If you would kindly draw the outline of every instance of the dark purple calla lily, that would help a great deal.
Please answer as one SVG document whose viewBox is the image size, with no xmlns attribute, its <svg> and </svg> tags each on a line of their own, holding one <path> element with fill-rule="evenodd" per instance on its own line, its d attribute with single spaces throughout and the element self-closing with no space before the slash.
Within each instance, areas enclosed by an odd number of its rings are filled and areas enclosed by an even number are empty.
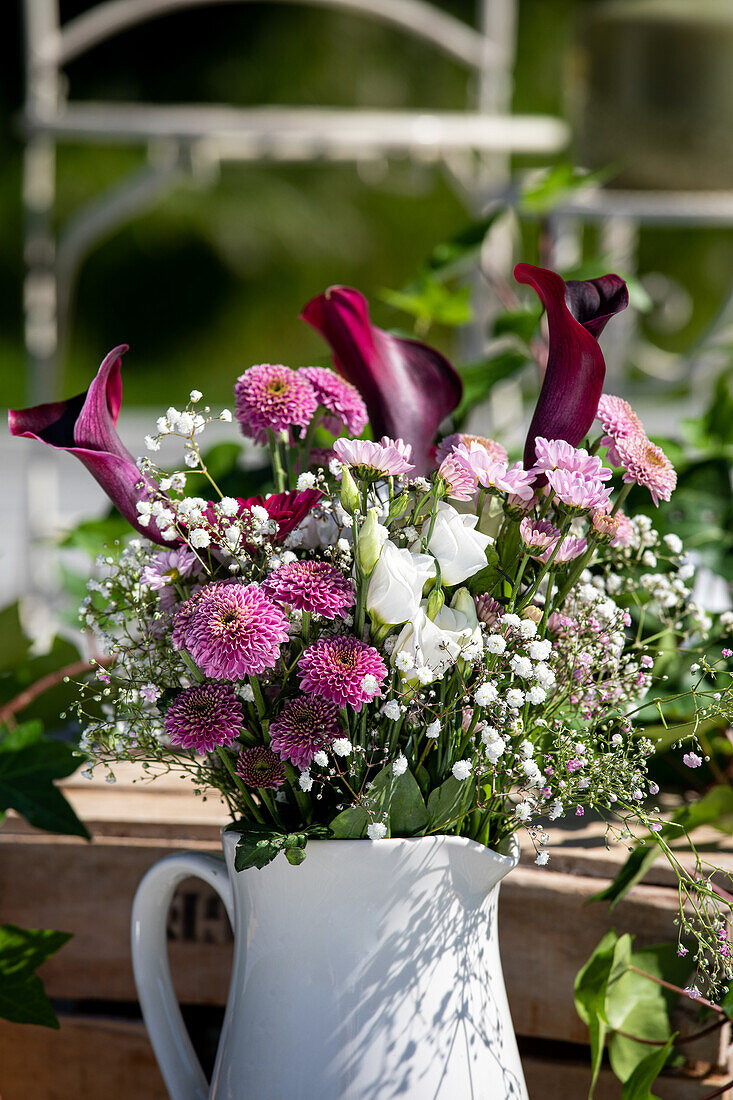
<svg viewBox="0 0 733 1100">
<path fill-rule="evenodd" d="M 145 527 L 140 526 L 136 503 L 147 495 L 137 487 L 144 479 L 137 467 L 134 459 L 121 442 L 116 427 L 122 401 L 121 356 L 128 350 L 126 345 L 121 345 L 109 353 L 102 363 L 95 378 L 86 392 L 67 400 L 9 412 L 9 428 L 12 435 L 36 439 L 56 449 L 67 451 L 79 458 L 125 518 L 142 534 L 156 542 L 164 543 L 153 520 Z"/>
<path fill-rule="evenodd" d="M 432 348 L 417 341 L 395 337 L 373 325 L 370 320 L 368 302 L 357 289 L 335 285 L 305 305 L 301 317 L 325 338 L 331 347 L 334 365 L 341 374 L 359 390 L 366 404 L 374 437 L 385 435 L 412 443 L 413 461 L 418 472 L 425 470 L 429 461 L 429 451 L 440 423 L 458 404 L 462 395 L 462 380 L 446 358 Z"/>
<path fill-rule="evenodd" d="M 526 264 L 518 264 L 513 271 L 517 282 L 531 286 L 537 293 L 547 313 L 549 332 L 549 356 L 542 387 L 526 440 L 524 459 L 525 467 L 531 467 L 535 459 L 535 439 L 540 436 L 550 439 L 562 439 L 577 447 L 584 439 L 595 417 L 605 377 L 605 362 L 597 340 L 609 319 L 628 306 L 628 293 L 625 282 L 613 273 L 593 280 L 565 282 L 556 272 Z"/>
</svg>

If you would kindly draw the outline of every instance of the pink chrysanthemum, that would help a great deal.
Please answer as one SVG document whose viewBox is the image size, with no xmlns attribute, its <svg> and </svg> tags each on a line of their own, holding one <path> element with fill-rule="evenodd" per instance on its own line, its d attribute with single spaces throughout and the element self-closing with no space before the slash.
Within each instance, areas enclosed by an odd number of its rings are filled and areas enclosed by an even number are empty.
<svg viewBox="0 0 733 1100">
<path fill-rule="evenodd" d="M 596 415 L 603 428 L 604 434 L 600 444 L 608 448 L 608 460 L 615 466 L 621 465 L 616 445 L 618 440 L 632 436 L 646 434 L 641 420 L 628 402 L 621 398 L 613 395 L 601 394 Z"/>
<path fill-rule="evenodd" d="M 279 567 L 262 584 L 262 590 L 277 603 L 288 605 L 302 611 L 316 613 L 330 619 L 343 614 L 355 603 L 353 583 L 331 564 L 321 561 L 306 561 L 292 561 Z"/>
<path fill-rule="evenodd" d="M 289 760 L 301 770 L 308 769 L 316 752 L 324 748 L 340 734 L 337 705 L 316 695 L 303 695 L 286 703 L 281 713 L 270 725 L 271 748 L 284 760 Z"/>
<path fill-rule="evenodd" d="M 611 543 L 612 548 L 631 546 L 634 536 L 634 529 L 631 521 L 625 513 L 620 511 L 616 513 L 616 517 L 619 521 L 616 535 Z"/>
<path fill-rule="evenodd" d="M 173 648 L 179 650 L 185 647 L 187 635 L 197 603 L 206 591 L 206 587 L 202 586 L 195 591 L 182 603 L 176 608 L 173 614 L 171 637 Z"/>
<path fill-rule="evenodd" d="M 472 468 L 454 451 L 442 460 L 437 472 L 437 477 L 444 482 L 447 496 L 457 500 L 467 501 L 471 500 L 477 491 L 477 480 Z"/>
<path fill-rule="evenodd" d="M 524 500 L 531 500 L 534 495 L 533 485 L 535 478 L 534 472 L 523 470 L 521 463 L 517 463 L 509 469 L 504 462 L 490 459 L 482 449 L 474 446 L 467 448 L 461 444 L 455 450 L 456 455 L 470 465 L 477 477 L 479 484 L 496 495 L 504 493 L 519 497 Z"/>
<path fill-rule="evenodd" d="M 508 463 L 508 454 L 505 448 L 495 440 L 479 436 L 462 433 L 453 433 L 440 441 L 436 448 L 435 460 L 438 465 L 456 448 L 461 444 L 470 450 L 472 446 L 483 449 L 489 460 Z"/>
<path fill-rule="evenodd" d="M 366 406 L 358 390 L 333 371 L 327 368 L 314 366 L 302 368 L 299 373 L 307 379 L 314 389 L 318 402 L 330 414 L 324 417 L 323 426 L 335 436 L 345 429 L 352 437 L 360 435 L 368 420 L 368 416 Z"/>
<path fill-rule="evenodd" d="M 560 537 L 561 532 L 550 522 L 541 520 L 536 520 L 526 517 L 520 523 L 520 536 L 525 546 L 526 552 L 533 556 L 539 555 L 548 550 L 551 552 Z"/>
<path fill-rule="evenodd" d="M 474 601 L 478 620 L 488 626 L 494 626 L 499 620 L 503 612 L 503 606 L 489 595 L 485 593 L 474 597 Z"/>
<path fill-rule="evenodd" d="M 592 524 L 593 532 L 600 543 L 605 543 L 612 544 L 616 538 L 620 527 L 620 516 L 601 512 L 594 512 L 592 518 Z"/>
<path fill-rule="evenodd" d="M 174 745 L 203 754 L 214 751 L 217 746 L 229 745 L 235 740 L 243 723 L 243 715 L 241 703 L 228 685 L 215 683 L 204 683 L 195 685 L 180 692 L 168 708 L 164 724 L 165 731 Z"/>
<path fill-rule="evenodd" d="M 504 511 L 511 518 L 516 519 L 520 519 L 528 515 L 538 503 L 537 496 L 526 498 L 517 494 L 509 493 L 504 503 Z"/>
<path fill-rule="evenodd" d="M 603 481 L 609 480 L 612 476 L 612 471 L 605 466 L 599 457 L 590 454 L 583 448 L 576 448 L 564 440 L 549 440 L 538 436 L 535 440 L 535 464 L 533 471 L 541 475 L 553 470 L 564 470 L 580 474 L 585 477 Z"/>
<path fill-rule="evenodd" d="M 276 666 L 280 651 L 280 646 L 288 637 L 286 617 L 280 607 L 267 597 L 258 585 L 218 582 L 208 586 L 198 595 L 187 625 L 181 630 L 183 645 L 204 674 L 210 678 L 238 680 Z"/>
<path fill-rule="evenodd" d="M 354 470 L 357 475 L 364 478 L 372 478 L 403 475 L 415 468 L 409 461 L 409 456 L 404 453 L 407 446 L 401 440 L 378 443 L 371 441 L 340 438 L 335 441 L 333 448 L 337 458 L 345 465 Z"/>
<path fill-rule="evenodd" d="M 305 692 L 321 696 L 340 706 L 350 706 L 356 711 L 361 710 L 363 704 L 381 695 L 381 684 L 387 676 L 387 668 L 377 650 L 352 636 L 341 636 L 330 638 L 321 638 L 308 648 L 301 657 L 298 666 L 301 676 L 300 686 Z"/>
<path fill-rule="evenodd" d="M 593 478 L 588 478 L 581 474 L 564 470 L 554 470 L 547 473 L 547 480 L 555 495 L 555 501 L 564 505 L 566 510 L 581 513 L 593 510 L 604 511 L 610 499 L 611 489 L 598 480 Z"/>
<path fill-rule="evenodd" d="M 255 746 L 241 750 L 237 758 L 236 765 L 236 772 L 245 784 L 250 787 L 264 789 L 275 789 L 282 785 L 286 776 L 285 766 L 281 759 L 269 748 L 265 746 Z"/>
<path fill-rule="evenodd" d="M 201 564 L 197 555 L 191 550 L 185 547 L 156 553 L 152 562 L 143 568 L 140 579 L 141 585 L 155 591 L 174 585 L 176 581 L 191 576 L 200 570 Z"/>
<path fill-rule="evenodd" d="M 553 559 L 553 564 L 563 564 L 575 559 L 585 552 L 587 548 L 587 539 L 584 537 L 580 538 L 566 537 L 563 541 Z M 544 563 L 548 562 L 553 553 L 553 548 L 549 548 L 538 556 L 538 560 Z"/>
<path fill-rule="evenodd" d="M 674 467 L 661 448 L 654 444 L 644 436 L 630 436 L 618 439 L 616 444 L 621 465 L 624 470 L 623 480 L 627 483 L 634 483 L 648 489 L 656 507 L 660 500 L 668 501 L 677 484 L 677 477 Z"/>
<path fill-rule="evenodd" d="M 236 415 L 243 433 L 261 443 L 266 442 L 268 429 L 276 433 L 294 428 L 306 429 L 318 405 L 316 393 L 310 382 L 299 372 L 282 365 L 259 364 L 250 368 L 239 377 L 234 388 L 236 403 Z"/>
</svg>

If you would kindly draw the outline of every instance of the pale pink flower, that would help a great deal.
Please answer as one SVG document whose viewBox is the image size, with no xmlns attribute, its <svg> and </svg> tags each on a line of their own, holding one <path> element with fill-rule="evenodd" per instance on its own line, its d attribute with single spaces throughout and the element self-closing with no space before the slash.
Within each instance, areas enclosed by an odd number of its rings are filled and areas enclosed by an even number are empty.
<svg viewBox="0 0 733 1100">
<path fill-rule="evenodd" d="M 611 543 L 612 548 L 625 547 L 630 546 L 633 540 L 634 534 L 634 529 L 631 521 L 625 513 L 618 511 L 615 517 L 619 522 L 616 535 Z"/>
<path fill-rule="evenodd" d="M 462 445 L 470 449 L 473 446 L 484 449 L 489 459 L 508 463 L 508 454 L 505 448 L 495 440 L 479 436 L 462 433 L 453 433 L 440 441 L 436 448 L 436 463 L 440 464 L 451 451 Z"/>
<path fill-rule="evenodd" d="M 533 472 L 543 474 L 553 470 L 564 470 L 577 473 L 596 480 L 607 481 L 612 477 L 612 471 L 605 466 L 599 457 L 590 454 L 583 448 L 574 447 L 564 440 L 549 440 L 538 436 L 535 440 L 536 457 Z"/>
<path fill-rule="evenodd" d="M 654 444 L 644 436 L 631 436 L 617 440 L 619 463 L 624 469 L 623 482 L 640 485 L 648 489 L 655 505 L 658 506 L 660 500 L 668 501 L 677 484 L 677 477 L 674 467 L 661 448 Z"/>
<path fill-rule="evenodd" d="M 616 445 L 618 440 L 632 436 L 646 434 L 641 420 L 628 402 L 618 396 L 602 394 L 600 399 L 596 416 L 601 423 L 604 431 L 604 435 L 601 441 L 602 446 L 608 447 L 608 460 L 615 466 L 621 465 Z"/>
<path fill-rule="evenodd" d="M 333 371 L 327 368 L 314 366 L 302 368 L 299 373 L 307 379 L 313 387 L 319 404 L 328 412 L 323 419 L 323 426 L 335 436 L 345 429 L 352 437 L 360 435 L 369 419 L 364 401 L 356 388 Z"/>
<path fill-rule="evenodd" d="M 548 521 L 536 520 L 526 517 L 521 521 L 519 531 L 527 552 L 535 557 L 547 550 L 552 550 L 560 537 L 561 532 Z"/>
<path fill-rule="evenodd" d="M 564 470 L 553 470 L 546 474 L 548 483 L 554 492 L 556 501 L 560 501 L 569 510 L 580 513 L 595 510 L 603 511 L 610 499 L 612 488 L 604 486 L 603 482 L 593 478 L 587 478 L 581 474 Z"/>
<path fill-rule="evenodd" d="M 561 544 L 556 554 L 553 559 L 553 564 L 563 564 L 575 559 L 585 552 L 587 548 L 587 538 L 582 538 L 566 537 Z M 538 560 L 547 563 L 553 552 L 553 548 L 549 548 L 540 555 L 538 555 Z"/>
<path fill-rule="evenodd" d="M 400 441 L 389 441 L 385 444 L 371 441 L 340 438 L 335 441 L 333 449 L 338 460 L 353 470 L 360 477 L 382 477 L 403 475 L 415 468 L 404 455 L 405 445 Z M 403 444 L 401 449 L 397 444 Z"/>
<path fill-rule="evenodd" d="M 464 501 L 470 501 L 477 491 L 477 481 L 476 476 L 466 461 L 455 451 L 443 459 L 436 474 L 445 484 L 447 497 Z"/>
</svg>

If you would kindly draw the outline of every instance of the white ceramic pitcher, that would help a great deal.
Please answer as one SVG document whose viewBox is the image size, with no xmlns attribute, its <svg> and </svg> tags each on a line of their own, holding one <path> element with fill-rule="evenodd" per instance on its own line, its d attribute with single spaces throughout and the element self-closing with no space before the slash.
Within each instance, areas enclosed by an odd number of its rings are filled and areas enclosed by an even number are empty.
<svg viewBox="0 0 733 1100">
<path fill-rule="evenodd" d="M 497 905 L 500 880 L 515 866 L 518 854 L 500 855 L 466 838 L 442 836 L 406 839 L 309 841 L 305 863 L 294 868 L 281 854 L 267 867 L 236 872 L 233 865 L 237 834 L 223 833 L 225 863 L 215 856 L 182 852 L 157 863 L 142 880 L 134 902 L 132 929 L 133 964 L 140 1002 L 151 1041 L 172 1100 L 528 1100 L 503 981 L 497 934 Z M 229 998 L 212 1082 L 207 1082 L 188 1037 L 173 990 L 166 945 L 166 913 L 178 882 L 190 875 L 201 877 L 221 895 L 234 930 L 235 950 Z"/>
</svg>

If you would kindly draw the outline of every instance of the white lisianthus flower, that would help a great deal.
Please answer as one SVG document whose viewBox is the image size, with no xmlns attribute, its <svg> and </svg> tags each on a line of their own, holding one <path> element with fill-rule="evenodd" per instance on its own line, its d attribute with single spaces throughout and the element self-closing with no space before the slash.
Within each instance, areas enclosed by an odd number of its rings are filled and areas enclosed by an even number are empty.
<svg viewBox="0 0 733 1100">
<path fill-rule="evenodd" d="M 376 623 L 393 625 L 407 622 L 415 616 L 420 606 L 423 588 L 427 580 L 436 575 L 435 561 L 431 555 L 398 548 L 393 542 L 387 540 L 382 547 L 378 561 L 370 578 L 367 590 L 366 606 L 371 617 Z"/>
<path fill-rule="evenodd" d="M 470 659 L 481 652 L 482 640 L 473 600 L 466 589 L 458 589 L 450 605 L 444 605 L 431 621 L 427 613 L 428 601 L 422 601 L 416 614 L 411 621 L 407 622 L 397 639 L 392 655 L 392 666 L 399 668 L 398 659 L 400 653 L 407 653 L 411 659 L 416 670 L 413 674 L 409 670 L 402 672 L 403 679 L 413 682 L 429 683 L 432 679 L 439 678 L 460 657 Z"/>
<path fill-rule="evenodd" d="M 428 546 L 430 551 L 439 562 L 443 581 L 450 586 L 458 584 L 477 573 L 487 565 L 486 549 L 493 539 L 475 530 L 479 518 L 472 514 L 461 514 L 448 503 L 442 501 L 437 504 L 435 524 Z M 422 529 L 423 538 L 427 536 L 431 520 L 427 520 Z"/>
</svg>

